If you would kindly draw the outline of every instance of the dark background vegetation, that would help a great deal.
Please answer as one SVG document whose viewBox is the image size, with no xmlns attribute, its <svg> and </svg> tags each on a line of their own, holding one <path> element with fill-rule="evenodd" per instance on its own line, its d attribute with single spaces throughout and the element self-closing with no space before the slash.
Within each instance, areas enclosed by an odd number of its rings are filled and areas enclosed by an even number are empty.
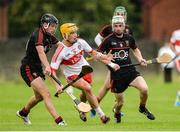
<svg viewBox="0 0 180 132">
<path fill-rule="evenodd" d="M 119 6 L 123 6 L 126 8 L 128 15 L 128 23 L 133 30 L 135 38 L 145 58 L 149 59 L 157 56 L 157 52 L 160 46 L 157 42 L 153 42 L 149 40 L 142 39 L 142 19 L 141 0 L 51 0 L 53 1 L 47 0 L 10 0 L 8 4 L 8 25 L 9 39 L 6 41 L 0 41 L 0 77 L 5 78 L 14 79 L 19 74 L 19 70 L 20 62 L 25 53 L 25 46 L 29 36 L 35 29 L 39 25 L 40 19 L 43 14 L 48 12 L 54 14 L 59 20 L 60 24 L 68 22 L 72 22 L 76 23 L 79 27 L 79 33 L 80 37 L 84 38 L 92 47 L 97 48 L 94 42 L 94 38 L 101 28 L 105 25 L 110 23 L 115 7 Z M 58 27 L 57 30 L 56 35 L 60 40 L 62 39 Z M 157 71 L 157 66 L 150 66 L 149 70 Z M 52 55 L 54 50 L 49 54 L 49 60 Z"/>
</svg>

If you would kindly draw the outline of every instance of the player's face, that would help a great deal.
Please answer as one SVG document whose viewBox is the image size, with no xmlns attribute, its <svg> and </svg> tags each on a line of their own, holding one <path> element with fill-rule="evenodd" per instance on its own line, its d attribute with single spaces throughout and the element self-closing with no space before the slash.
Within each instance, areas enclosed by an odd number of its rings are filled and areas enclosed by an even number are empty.
<svg viewBox="0 0 180 132">
<path fill-rule="evenodd" d="M 114 25 L 113 23 L 113 28 L 115 33 L 120 34 L 122 34 L 124 31 L 125 27 L 124 23 L 115 23 Z"/>
<path fill-rule="evenodd" d="M 69 42 L 74 43 L 77 41 L 78 34 L 76 33 L 78 32 L 71 32 L 68 37 Z"/>
<path fill-rule="evenodd" d="M 123 12 L 117 12 L 116 15 L 119 16 L 123 16 L 121 17 L 125 18 L 125 13 Z"/>
<path fill-rule="evenodd" d="M 56 28 L 57 28 L 57 24 L 50 24 L 46 30 L 47 32 L 51 34 L 55 34 Z"/>
</svg>

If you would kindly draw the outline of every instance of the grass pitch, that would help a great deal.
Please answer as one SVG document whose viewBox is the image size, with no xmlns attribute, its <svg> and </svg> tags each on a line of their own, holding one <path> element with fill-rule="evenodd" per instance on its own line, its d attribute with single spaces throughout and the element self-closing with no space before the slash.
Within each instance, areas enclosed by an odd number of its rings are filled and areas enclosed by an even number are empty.
<svg viewBox="0 0 180 132">
<path fill-rule="evenodd" d="M 174 103 L 176 95 L 176 91 L 180 88 L 179 81 L 179 76 L 173 77 L 174 79 L 172 83 L 164 83 L 162 75 L 153 75 L 147 76 L 146 74 L 145 79 L 148 83 L 149 89 L 149 97 L 147 106 L 149 110 L 153 112 L 156 117 L 154 121 L 149 120 L 142 114 L 138 112 L 139 100 L 139 92 L 135 88 L 129 87 L 125 92 L 125 102 L 124 106 L 122 110 L 124 113 L 121 124 L 115 124 L 113 116 L 112 109 L 115 99 L 112 93 L 109 92 L 102 102 L 101 101 L 101 106 L 105 113 L 111 117 L 111 121 L 107 124 L 102 124 L 98 116 L 94 118 L 90 118 L 90 113 L 87 114 L 88 122 L 82 122 L 79 118 L 78 112 L 74 108 L 72 100 L 65 93 L 61 94 L 59 98 L 52 97 L 55 106 L 68 125 L 66 126 L 57 126 L 52 118 L 46 110 L 43 102 L 39 103 L 30 113 L 30 117 L 32 124 L 28 126 L 23 124 L 21 120 L 16 115 L 16 111 L 22 108 L 32 94 L 31 88 L 28 88 L 21 79 L 16 79 L 19 81 L 0 81 L 0 130 L 3 131 L 67 131 L 122 131 L 126 130 L 131 131 L 159 131 L 180 130 L 180 107 L 175 107 Z M 97 95 L 99 89 L 103 84 L 103 82 L 105 77 L 103 73 L 103 76 L 96 75 L 94 76 L 93 91 Z M 50 91 L 53 96 L 55 89 L 50 82 L 46 81 L 49 86 Z M 74 94 L 78 97 L 80 93 L 77 89 Z"/>
</svg>

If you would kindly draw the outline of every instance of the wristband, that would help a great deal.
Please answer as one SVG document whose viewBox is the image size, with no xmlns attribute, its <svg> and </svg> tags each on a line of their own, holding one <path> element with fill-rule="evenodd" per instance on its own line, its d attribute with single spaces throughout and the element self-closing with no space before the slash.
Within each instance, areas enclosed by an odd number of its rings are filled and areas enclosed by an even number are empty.
<svg viewBox="0 0 180 132">
<path fill-rule="evenodd" d="M 112 62 L 111 62 L 106 65 L 111 66 L 109 67 L 114 68 L 116 64 Z"/>
</svg>

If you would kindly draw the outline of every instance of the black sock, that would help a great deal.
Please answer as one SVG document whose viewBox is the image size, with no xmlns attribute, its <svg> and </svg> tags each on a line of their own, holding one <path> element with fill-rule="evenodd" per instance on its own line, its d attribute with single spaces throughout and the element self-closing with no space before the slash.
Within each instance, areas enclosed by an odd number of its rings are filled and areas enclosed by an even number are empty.
<svg viewBox="0 0 180 132">
<path fill-rule="evenodd" d="M 24 108 L 18 113 L 22 116 L 28 117 L 27 116 L 29 113 L 29 111 Z"/>
<path fill-rule="evenodd" d="M 145 104 L 140 104 L 139 108 L 143 111 L 145 111 Z"/>
</svg>

